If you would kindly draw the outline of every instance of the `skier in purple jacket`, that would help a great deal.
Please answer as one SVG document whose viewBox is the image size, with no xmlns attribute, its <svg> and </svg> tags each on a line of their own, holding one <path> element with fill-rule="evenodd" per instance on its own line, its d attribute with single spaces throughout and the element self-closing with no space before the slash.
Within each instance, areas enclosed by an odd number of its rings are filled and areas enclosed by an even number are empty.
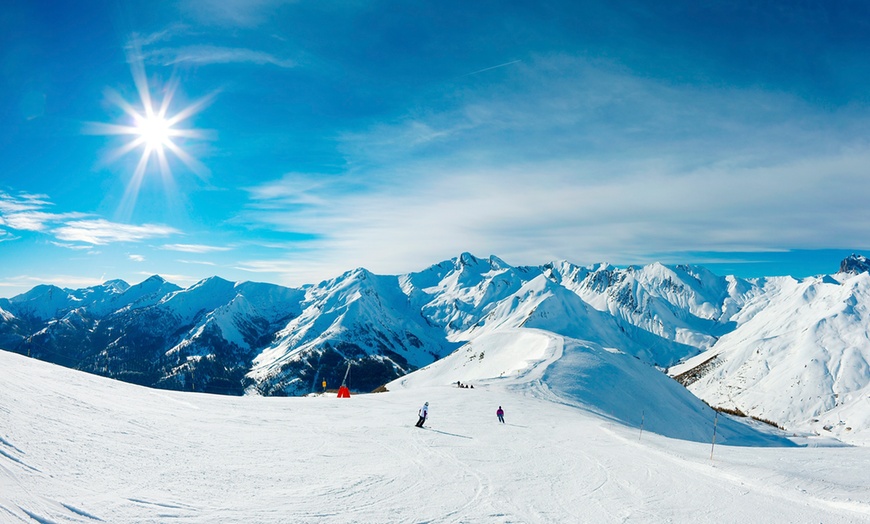
<svg viewBox="0 0 870 524">
<path fill-rule="evenodd" d="M 500 405 L 496 413 L 499 421 L 502 423 L 504 423 L 504 411 Z"/>
</svg>

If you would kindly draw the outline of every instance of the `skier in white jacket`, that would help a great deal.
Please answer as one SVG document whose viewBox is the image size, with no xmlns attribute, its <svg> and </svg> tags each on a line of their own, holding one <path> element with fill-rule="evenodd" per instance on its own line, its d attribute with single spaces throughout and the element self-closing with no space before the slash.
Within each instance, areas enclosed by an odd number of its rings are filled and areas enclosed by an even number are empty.
<svg viewBox="0 0 870 524">
<path fill-rule="evenodd" d="M 423 423 L 427 420 L 428 416 L 428 409 L 429 403 L 425 402 L 418 412 L 419 419 L 417 423 L 416 422 L 416 427 L 423 427 Z"/>
</svg>

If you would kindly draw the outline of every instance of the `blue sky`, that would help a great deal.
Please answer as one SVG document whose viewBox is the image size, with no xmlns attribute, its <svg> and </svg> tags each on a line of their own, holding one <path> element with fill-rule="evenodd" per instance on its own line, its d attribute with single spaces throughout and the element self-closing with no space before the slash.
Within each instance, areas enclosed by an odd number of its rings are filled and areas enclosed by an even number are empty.
<svg viewBox="0 0 870 524">
<path fill-rule="evenodd" d="M 4 2 L 0 23 L 0 296 L 12 296 L 42 282 L 77 288 L 119 277 L 134 284 L 155 273 L 184 286 L 211 275 L 295 286 L 322 280 L 360 266 L 385 275 L 416 271 L 465 251 L 522 266 L 564 259 L 580 264 L 690 263 L 742 277 L 834 273 L 842 257 L 867 250 L 870 221 L 870 61 L 870 10 L 864 2 L 598 2 L 310 1 L 250 0 L 115 2 Z M 172 145 L 156 146 L 148 157 L 134 114 L 144 115 L 143 90 L 157 112 L 165 100 Z"/>
</svg>

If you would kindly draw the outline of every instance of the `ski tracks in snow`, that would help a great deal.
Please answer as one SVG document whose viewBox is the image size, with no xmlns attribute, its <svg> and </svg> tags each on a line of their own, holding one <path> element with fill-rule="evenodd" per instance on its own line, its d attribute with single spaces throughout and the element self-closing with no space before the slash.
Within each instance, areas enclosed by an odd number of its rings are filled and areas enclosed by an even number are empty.
<svg viewBox="0 0 870 524">
<path fill-rule="evenodd" d="M 795 478 L 774 469 L 762 468 L 753 464 L 751 458 L 748 463 L 740 464 L 740 454 L 748 450 L 755 454 L 762 452 L 773 453 L 782 452 L 795 453 L 794 448 L 764 448 L 758 449 L 724 446 L 720 453 L 734 456 L 724 460 L 710 460 L 704 458 L 706 451 L 700 454 L 679 453 L 658 447 L 663 441 L 658 441 L 661 437 L 649 436 L 649 440 L 656 439 L 658 446 L 639 442 L 616 431 L 610 430 L 602 426 L 602 430 L 623 445 L 643 449 L 649 457 L 645 467 L 647 478 L 643 485 L 654 485 L 657 478 L 659 482 L 679 482 L 666 475 L 694 476 L 700 491 L 708 485 L 714 486 L 716 491 L 731 491 L 735 497 L 762 498 L 769 507 L 802 508 L 801 519 L 810 519 L 813 512 L 830 517 L 832 509 L 841 514 L 843 520 L 827 520 L 833 522 L 858 522 L 852 519 L 861 514 L 861 521 L 870 520 L 870 505 L 869 501 L 833 500 L 813 495 L 809 490 L 793 484 Z M 829 493 L 833 498 L 838 496 L 836 486 L 823 482 L 824 486 L 813 486 L 812 493 Z M 706 513 L 704 520 L 717 520 L 717 508 L 697 508 Z M 706 446 L 693 443 L 680 443 L 698 450 Z M 781 513 L 784 519 L 788 520 L 787 513 Z"/>
<path fill-rule="evenodd" d="M 439 468 L 445 467 L 458 473 L 454 486 L 466 484 L 461 479 L 468 478 L 474 479 L 473 495 L 463 504 L 452 509 L 442 508 L 446 512 L 431 522 L 460 522 L 468 513 L 468 509 L 478 505 L 484 492 L 491 496 L 493 483 L 491 478 L 486 477 L 468 464 L 458 459 L 456 454 L 452 454 L 443 449 L 438 442 L 442 437 L 428 437 L 429 434 L 434 433 L 451 437 L 462 437 L 464 436 L 437 430 L 431 430 L 427 432 L 418 432 L 413 439 L 415 449 L 421 454 L 432 455 L 439 458 L 443 464 Z"/>
</svg>

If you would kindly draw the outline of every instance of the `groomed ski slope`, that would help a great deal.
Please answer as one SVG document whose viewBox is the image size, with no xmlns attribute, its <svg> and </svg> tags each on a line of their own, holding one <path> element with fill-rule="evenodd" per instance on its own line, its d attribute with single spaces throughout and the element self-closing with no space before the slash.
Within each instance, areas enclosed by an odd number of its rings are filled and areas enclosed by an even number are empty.
<svg viewBox="0 0 870 524">
<path fill-rule="evenodd" d="M 707 412 L 664 382 L 643 389 L 631 381 L 662 375 L 631 364 L 637 359 L 541 331 L 516 330 L 480 338 L 441 361 L 389 385 L 390 392 L 338 399 L 333 396 L 298 398 L 228 397 L 153 390 L 88 375 L 0 351 L 0 522 L 79 523 L 176 522 L 180 523 L 371 522 L 625 522 L 870 523 L 870 492 L 867 488 L 870 448 L 837 446 L 807 437 L 785 439 L 765 429 L 718 419 L 729 445 L 717 445 L 711 461 L 711 444 L 702 434 Z M 414 429 L 417 408 L 428 400 L 432 413 L 426 429 Z M 498 424 L 494 410 L 503 405 L 507 424 Z M 644 411 L 644 429 L 632 418 L 637 411 Z M 456 388 L 456 379 L 475 385 L 473 389 Z"/>
</svg>

